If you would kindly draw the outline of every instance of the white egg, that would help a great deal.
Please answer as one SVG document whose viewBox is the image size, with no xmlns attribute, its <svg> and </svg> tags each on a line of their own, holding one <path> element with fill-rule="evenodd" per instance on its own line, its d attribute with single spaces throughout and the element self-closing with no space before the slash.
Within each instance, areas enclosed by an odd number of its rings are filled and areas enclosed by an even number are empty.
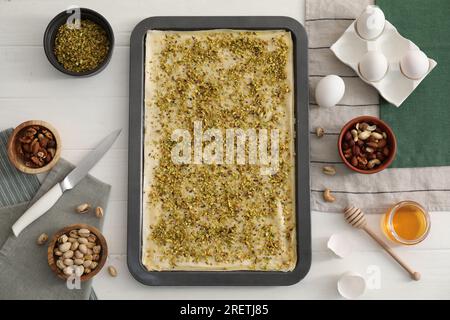
<svg viewBox="0 0 450 320">
<path fill-rule="evenodd" d="M 385 24 L 385 16 L 383 12 L 379 7 L 375 6 L 368 6 L 359 17 L 356 22 L 356 28 L 359 35 L 363 38 L 367 40 L 372 40 L 376 38 L 383 32 Z"/>
<path fill-rule="evenodd" d="M 349 299 L 355 299 L 361 296 L 365 291 L 366 287 L 366 283 L 364 278 L 359 274 L 352 272 L 348 272 L 342 275 L 338 281 L 337 286 L 338 291 L 344 298 Z"/>
<path fill-rule="evenodd" d="M 361 74 L 367 81 L 374 82 L 380 81 L 386 75 L 388 68 L 388 62 L 386 58 L 382 53 L 374 51 L 368 51 L 361 60 L 359 64 L 359 70 Z"/>
<path fill-rule="evenodd" d="M 339 76 L 333 75 L 328 75 L 319 81 L 316 87 L 315 91 L 315 95 L 316 103 L 321 107 L 332 107 L 338 104 L 343 97 L 345 92 L 345 84 L 343 80 Z"/>
<path fill-rule="evenodd" d="M 427 56 L 422 51 L 418 50 L 411 50 L 406 53 L 402 58 L 400 63 L 402 72 L 405 76 L 411 79 L 416 80 L 421 78 L 426 75 L 429 69 L 429 60 Z"/>
</svg>

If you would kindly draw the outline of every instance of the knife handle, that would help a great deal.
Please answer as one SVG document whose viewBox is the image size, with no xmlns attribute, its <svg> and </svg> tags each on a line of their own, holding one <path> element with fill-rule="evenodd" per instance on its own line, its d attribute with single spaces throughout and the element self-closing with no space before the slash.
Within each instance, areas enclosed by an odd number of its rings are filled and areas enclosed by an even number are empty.
<svg viewBox="0 0 450 320">
<path fill-rule="evenodd" d="M 30 224 L 49 210 L 56 203 L 63 193 L 59 183 L 53 187 L 36 202 L 16 221 L 12 227 L 13 232 L 16 237 L 20 234 L 23 229 L 24 229 Z"/>
</svg>

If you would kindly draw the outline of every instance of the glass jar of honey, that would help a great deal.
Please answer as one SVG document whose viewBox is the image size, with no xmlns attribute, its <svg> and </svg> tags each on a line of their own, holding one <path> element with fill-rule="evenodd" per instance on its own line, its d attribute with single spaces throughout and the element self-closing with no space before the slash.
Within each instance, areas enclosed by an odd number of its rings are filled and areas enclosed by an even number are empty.
<svg viewBox="0 0 450 320">
<path fill-rule="evenodd" d="M 430 229 L 430 217 L 428 212 L 419 204 L 413 201 L 403 201 L 396 204 L 385 213 L 382 219 L 382 229 L 387 237 L 394 242 L 407 245 L 411 245 L 418 244 L 426 238 Z"/>
</svg>

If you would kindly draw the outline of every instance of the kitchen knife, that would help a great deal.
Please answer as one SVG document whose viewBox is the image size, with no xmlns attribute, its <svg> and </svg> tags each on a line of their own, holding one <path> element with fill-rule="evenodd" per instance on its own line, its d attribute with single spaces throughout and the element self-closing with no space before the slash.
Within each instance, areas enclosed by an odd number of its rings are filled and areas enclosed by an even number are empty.
<svg viewBox="0 0 450 320">
<path fill-rule="evenodd" d="M 12 227 L 13 232 L 16 237 L 20 234 L 22 230 L 53 207 L 54 205 L 63 194 L 64 192 L 73 188 L 80 182 L 111 147 L 119 135 L 122 130 L 116 130 L 101 141 L 98 146 L 85 157 L 78 165 L 78 166 L 69 173 L 62 182 L 58 183 L 53 187 L 36 202 L 16 221 Z"/>
</svg>

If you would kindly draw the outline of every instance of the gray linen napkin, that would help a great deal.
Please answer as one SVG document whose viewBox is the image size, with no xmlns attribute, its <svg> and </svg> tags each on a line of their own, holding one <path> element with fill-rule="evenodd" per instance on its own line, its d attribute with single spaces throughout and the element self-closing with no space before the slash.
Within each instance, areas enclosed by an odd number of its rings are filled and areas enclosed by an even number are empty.
<svg viewBox="0 0 450 320">
<path fill-rule="evenodd" d="M 100 228 L 103 221 L 98 219 L 92 214 L 77 214 L 74 209 L 81 203 L 90 203 L 93 207 L 98 206 L 106 209 L 111 187 L 91 176 L 87 176 L 73 189 L 64 193 L 54 207 L 24 230 L 17 239 L 12 233 L 11 226 L 20 217 L 23 212 L 53 186 L 60 181 L 73 169 L 73 165 L 66 161 L 61 159 L 55 167 L 48 173 L 41 186 L 31 201 L 14 204 L 0 209 L 0 300 L 7 299 L 87 299 L 92 298 L 90 281 L 81 283 L 81 289 L 68 289 L 65 282 L 57 277 L 51 270 L 47 263 L 47 246 L 37 246 L 36 239 L 42 233 L 47 233 L 50 237 L 61 228 L 68 225 L 78 223 L 85 223 Z M 6 182 L 0 180 L 0 184 Z"/>
<path fill-rule="evenodd" d="M 13 130 L 14 129 L 7 129 L 7 130 L 0 132 L 0 208 L 17 204 L 29 201 L 40 187 L 39 179 L 35 176 L 22 173 L 17 170 L 10 162 L 7 155 L 7 147 L 8 139 Z"/>
</svg>

